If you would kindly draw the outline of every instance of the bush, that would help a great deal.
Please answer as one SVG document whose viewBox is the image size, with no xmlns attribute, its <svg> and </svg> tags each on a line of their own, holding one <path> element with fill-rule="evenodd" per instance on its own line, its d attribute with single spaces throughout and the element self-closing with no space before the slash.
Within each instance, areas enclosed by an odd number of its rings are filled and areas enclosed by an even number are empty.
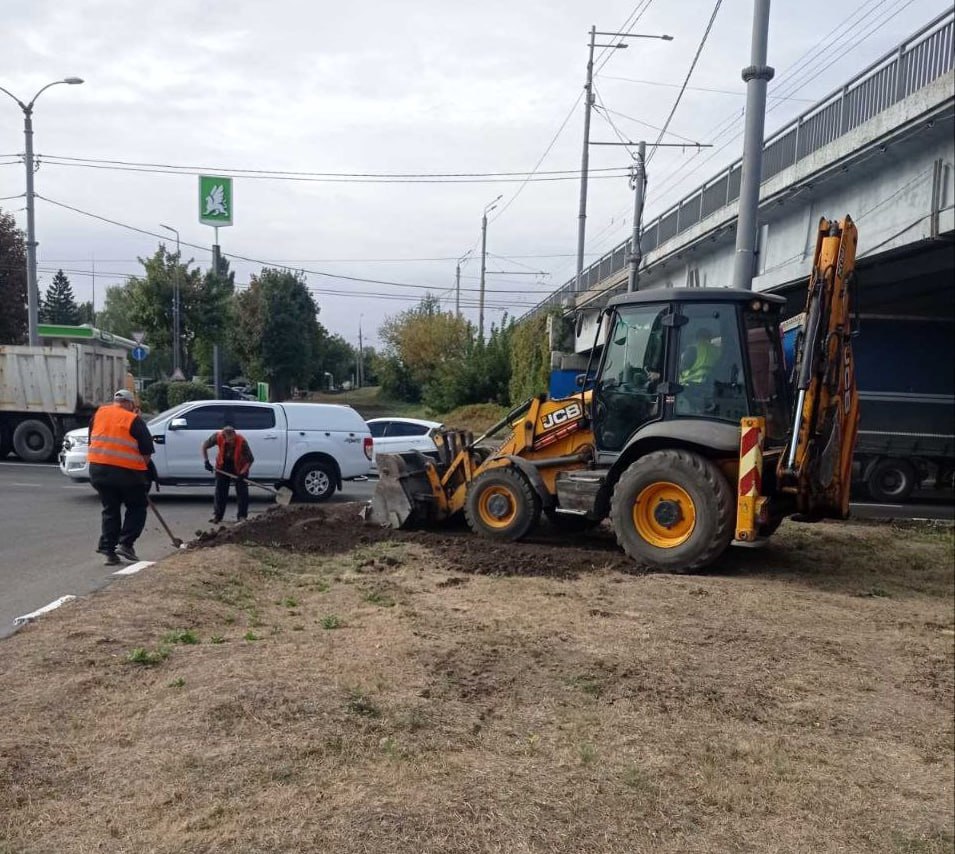
<svg viewBox="0 0 955 854">
<path fill-rule="evenodd" d="M 156 413 L 162 412 L 170 408 L 168 395 L 169 383 L 165 381 L 156 381 L 146 387 L 142 396 L 148 411 Z"/>
<path fill-rule="evenodd" d="M 168 384 L 168 407 L 173 407 L 188 401 L 214 399 L 214 394 L 212 390 L 206 386 L 199 383 L 187 382 L 177 382 Z"/>
</svg>

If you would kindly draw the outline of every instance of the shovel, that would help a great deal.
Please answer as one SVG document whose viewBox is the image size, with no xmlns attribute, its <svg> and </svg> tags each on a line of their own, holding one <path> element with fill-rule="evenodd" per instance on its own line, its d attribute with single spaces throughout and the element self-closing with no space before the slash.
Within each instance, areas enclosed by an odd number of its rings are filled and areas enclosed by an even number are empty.
<svg viewBox="0 0 955 854">
<path fill-rule="evenodd" d="M 184 548 L 186 547 L 182 539 L 179 538 L 174 535 L 160 513 L 158 509 L 151 499 L 147 495 L 147 502 L 149 507 L 153 512 L 159 521 L 161 525 L 169 537 L 175 548 Z"/>
<path fill-rule="evenodd" d="M 214 467 L 215 473 L 225 476 L 237 481 L 243 480 L 248 484 L 263 490 L 275 496 L 278 504 L 284 506 L 288 506 L 292 500 L 293 494 L 291 490 L 286 487 L 282 487 L 278 490 L 245 478 L 241 478 L 236 475 Z"/>
</svg>

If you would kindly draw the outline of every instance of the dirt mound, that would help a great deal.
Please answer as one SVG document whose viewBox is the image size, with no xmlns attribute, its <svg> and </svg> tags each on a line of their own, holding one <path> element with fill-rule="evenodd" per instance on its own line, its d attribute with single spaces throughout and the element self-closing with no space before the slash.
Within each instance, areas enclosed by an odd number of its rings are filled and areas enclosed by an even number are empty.
<svg viewBox="0 0 955 854">
<path fill-rule="evenodd" d="M 568 578 L 603 568 L 632 572 L 636 566 L 619 551 L 609 531 L 601 529 L 571 538 L 543 523 L 535 536 L 519 543 L 498 543 L 478 537 L 460 523 L 435 531 L 396 531 L 363 521 L 359 516 L 362 504 L 350 503 L 312 507 L 276 508 L 238 527 L 205 534 L 195 543 L 199 548 L 226 544 L 252 544 L 327 555 L 343 553 L 363 546 L 385 541 L 417 542 L 434 550 L 451 569 L 467 573 L 491 575 L 534 575 Z"/>
</svg>

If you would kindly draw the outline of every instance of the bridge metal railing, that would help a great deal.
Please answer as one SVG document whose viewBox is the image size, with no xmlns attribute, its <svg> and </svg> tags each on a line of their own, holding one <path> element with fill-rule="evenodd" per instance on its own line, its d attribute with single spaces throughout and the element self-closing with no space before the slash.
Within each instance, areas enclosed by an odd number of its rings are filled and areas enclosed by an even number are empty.
<svg viewBox="0 0 955 854">
<path fill-rule="evenodd" d="M 846 83 L 770 136 L 763 148 L 762 182 L 769 179 L 864 123 L 886 109 L 928 85 L 955 67 L 953 36 L 955 29 L 955 11 L 946 11 Z M 741 158 L 643 227 L 641 234 L 641 248 L 644 255 L 738 199 L 741 180 Z M 629 238 L 591 264 L 582 273 L 580 291 L 586 291 L 625 268 L 630 251 Z M 576 275 L 523 315 L 521 320 L 560 306 L 576 292 Z"/>
</svg>

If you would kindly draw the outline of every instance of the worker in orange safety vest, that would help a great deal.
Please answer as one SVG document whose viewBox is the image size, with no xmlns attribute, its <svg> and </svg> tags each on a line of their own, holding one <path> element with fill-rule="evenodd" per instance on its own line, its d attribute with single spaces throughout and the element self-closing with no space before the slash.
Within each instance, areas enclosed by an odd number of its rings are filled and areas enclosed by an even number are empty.
<svg viewBox="0 0 955 854">
<path fill-rule="evenodd" d="M 155 448 L 148 428 L 136 412 L 136 402 L 132 393 L 126 388 L 116 391 L 112 404 L 103 405 L 95 412 L 90 424 L 88 457 L 90 481 L 100 496 L 102 507 L 101 532 L 97 552 L 105 556 L 107 565 L 118 565 L 121 558 L 131 562 L 140 560 L 133 546 L 145 527 L 148 503 L 147 496 L 151 481 L 155 479 L 155 468 L 150 460 Z M 124 503 L 126 507 L 125 519 L 122 514 Z"/>
</svg>

